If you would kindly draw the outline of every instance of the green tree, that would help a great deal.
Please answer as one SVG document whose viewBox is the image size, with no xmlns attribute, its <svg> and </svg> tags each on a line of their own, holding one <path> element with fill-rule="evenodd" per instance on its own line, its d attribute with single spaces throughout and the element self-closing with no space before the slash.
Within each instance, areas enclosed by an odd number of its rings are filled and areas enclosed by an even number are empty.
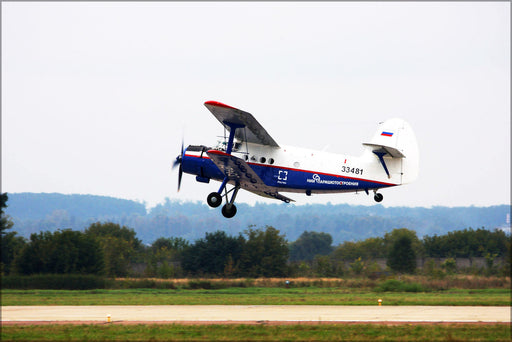
<svg viewBox="0 0 512 342">
<path fill-rule="evenodd" d="M 487 253 L 485 256 L 485 258 L 487 266 L 486 272 L 488 275 L 492 275 L 496 274 L 496 268 L 494 264 L 495 258 L 496 258 L 498 254 L 496 253 Z"/>
<path fill-rule="evenodd" d="M 16 259 L 20 254 L 24 247 L 26 243 L 25 237 L 17 236 L 17 232 L 8 232 L 1 236 L 0 240 L 1 244 L 1 274 L 11 274 L 14 269 L 14 264 Z"/>
<path fill-rule="evenodd" d="M 385 239 L 381 237 L 371 237 L 364 240 L 360 243 L 361 254 L 364 258 L 368 259 L 385 258 L 387 253 Z"/>
<path fill-rule="evenodd" d="M 369 260 L 369 259 L 384 258 L 386 257 L 388 252 L 388 248 L 385 241 L 383 237 L 376 237 L 372 238 L 368 238 L 362 241 L 353 242 L 349 241 L 344 242 L 335 249 L 333 253 L 333 257 L 337 260 L 348 260 L 350 261 L 355 260 L 360 257 Z"/>
<path fill-rule="evenodd" d="M 466 258 L 477 257 L 484 257 L 488 254 L 497 254 L 497 256 L 504 256 L 507 252 L 507 242 L 509 239 L 504 231 L 496 229 L 492 231 L 482 228 L 475 230 L 471 228 L 462 230 L 450 232 L 444 235 L 424 236 L 423 243 L 425 251 L 425 255 L 431 257 L 462 257 Z"/>
<path fill-rule="evenodd" d="M 294 242 L 290 244 L 290 260 L 295 261 L 304 260 L 309 261 L 313 260 L 316 255 L 329 255 L 332 251 L 331 245 L 333 240 L 331 235 L 327 233 L 320 232 L 312 232 L 304 231 L 298 239 Z"/>
<path fill-rule="evenodd" d="M 287 263 L 289 251 L 287 242 L 284 235 L 280 235 L 280 231 L 268 225 L 265 229 L 256 229 L 250 228 L 244 232 L 247 238 L 243 254 L 241 258 L 240 271 L 243 275 L 253 277 L 280 277 L 288 275 Z"/>
<path fill-rule="evenodd" d="M 136 236 L 136 232 L 131 228 L 125 227 L 115 223 L 109 222 L 103 223 L 97 222 L 90 225 L 85 231 L 86 234 L 99 238 L 109 236 L 121 239 L 131 243 L 134 249 L 138 249 L 142 246 L 142 242 Z"/>
<path fill-rule="evenodd" d="M 229 236 L 223 231 L 217 231 L 213 233 L 206 233 L 205 238 L 197 240 L 194 244 L 184 250 L 183 255 L 182 264 L 183 270 L 192 274 L 204 274 L 222 276 L 228 264 L 232 263 L 231 274 L 237 274 L 236 266 L 241 257 L 244 246 L 245 240 L 240 234 L 238 237 Z"/>
<path fill-rule="evenodd" d="M 420 257 L 424 255 L 423 243 L 419 239 L 415 231 L 404 228 L 394 229 L 389 233 L 384 234 L 384 244 L 387 256 L 395 246 L 395 242 L 404 236 L 408 237 L 411 243 L 411 247 L 416 255 Z"/>
<path fill-rule="evenodd" d="M 412 238 L 408 235 L 401 235 L 398 239 L 394 241 L 393 245 L 388 255 L 387 264 L 393 271 L 401 273 L 414 273 L 416 266 L 416 254 L 412 246 Z"/>
<path fill-rule="evenodd" d="M 104 255 L 105 270 L 108 277 L 124 276 L 128 275 L 130 271 L 130 264 L 135 262 L 142 261 L 143 251 L 143 247 L 141 241 L 136 237 L 136 233 L 133 229 L 110 222 L 102 223 L 98 222 L 93 224 L 85 230 L 85 234 L 95 239 L 100 245 Z"/>
<path fill-rule="evenodd" d="M 146 260 L 147 266 L 145 272 L 146 276 L 156 276 L 166 278 L 177 276 L 182 274 L 181 267 L 177 265 L 182 259 L 182 253 L 189 246 L 189 242 L 182 238 L 170 238 L 160 237 L 151 244 L 151 247 L 146 250 Z"/>
<path fill-rule="evenodd" d="M 178 237 L 174 238 L 170 238 L 160 237 L 151 244 L 151 249 L 156 252 L 157 251 L 162 251 L 164 250 L 169 251 L 173 251 L 177 253 L 182 251 L 189 246 L 189 242 L 182 238 Z"/>
<path fill-rule="evenodd" d="M 103 271 L 103 255 L 99 245 L 94 239 L 78 231 L 74 231 L 68 229 L 52 232 L 45 231 L 35 234 L 31 234 L 29 242 L 25 245 L 19 256 L 16 260 L 16 267 L 19 272 L 26 275 L 40 273 L 67 274 L 101 274 Z"/>
<path fill-rule="evenodd" d="M 1 246 L 0 255 L 0 260 L 1 274 L 7 274 L 11 273 L 14 260 L 19 255 L 25 244 L 25 240 L 23 237 L 17 236 L 17 232 L 6 232 L 13 227 L 13 223 L 9 216 L 5 214 L 4 210 L 7 206 L 8 197 L 7 193 L 2 193 L 0 196 L 0 242 Z"/>
<path fill-rule="evenodd" d="M 445 270 L 447 274 L 452 274 L 456 272 L 457 268 L 456 260 L 452 258 L 447 258 L 441 265 L 442 269 L 444 269 Z"/>
<path fill-rule="evenodd" d="M 361 259 L 363 258 L 359 257 L 354 262 L 350 264 L 350 270 L 356 275 L 361 275 L 365 267 L 365 262 Z"/>
<path fill-rule="evenodd" d="M 341 264 L 337 262 L 328 256 L 326 255 L 316 255 L 313 261 L 313 270 L 316 276 L 321 277 L 331 277 L 342 276 L 343 272 Z"/>
<path fill-rule="evenodd" d="M 13 223 L 10 218 L 6 215 L 5 214 L 4 209 L 8 207 L 7 206 L 8 197 L 7 193 L 1 193 L 0 196 L 0 233 L 2 237 L 6 233 L 5 231 L 12 228 L 13 224 Z"/>
</svg>

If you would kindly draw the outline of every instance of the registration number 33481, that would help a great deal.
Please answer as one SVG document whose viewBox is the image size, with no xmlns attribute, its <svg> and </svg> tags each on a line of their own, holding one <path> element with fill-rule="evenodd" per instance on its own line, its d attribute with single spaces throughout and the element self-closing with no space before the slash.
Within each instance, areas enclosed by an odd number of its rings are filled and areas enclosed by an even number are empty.
<svg viewBox="0 0 512 342">
<path fill-rule="evenodd" d="M 363 173 L 363 169 L 346 166 L 342 166 L 341 171 L 342 172 L 346 173 L 350 173 L 360 175 L 364 174 Z"/>
</svg>

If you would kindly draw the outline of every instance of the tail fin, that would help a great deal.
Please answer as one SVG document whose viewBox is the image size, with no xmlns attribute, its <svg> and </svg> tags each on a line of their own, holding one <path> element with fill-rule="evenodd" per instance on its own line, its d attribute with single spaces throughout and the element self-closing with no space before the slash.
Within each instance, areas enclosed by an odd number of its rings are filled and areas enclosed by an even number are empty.
<svg viewBox="0 0 512 342">
<path fill-rule="evenodd" d="M 400 158 L 401 164 L 401 184 L 405 184 L 410 183 L 417 179 L 419 172 L 419 154 L 417 142 L 415 135 L 411 127 L 405 120 L 394 118 L 386 121 L 380 125 L 375 134 L 369 143 L 363 143 L 369 150 L 375 154 L 382 164 L 387 174 L 388 172 L 383 156 L 389 156 L 393 158 Z"/>
</svg>

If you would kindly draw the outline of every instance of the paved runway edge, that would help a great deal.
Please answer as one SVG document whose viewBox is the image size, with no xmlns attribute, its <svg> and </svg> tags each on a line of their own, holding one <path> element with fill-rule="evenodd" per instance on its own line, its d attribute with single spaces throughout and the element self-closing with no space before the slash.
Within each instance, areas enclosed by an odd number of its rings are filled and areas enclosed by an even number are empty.
<svg viewBox="0 0 512 342">
<path fill-rule="evenodd" d="M 164 322 L 168 323 L 179 322 L 331 322 L 458 322 L 466 323 L 479 322 L 511 322 L 511 306 L 359 306 L 282 305 L 155 305 L 151 306 L 1 306 L 2 325 L 11 322 L 92 322 L 105 323 L 109 316 L 112 322 Z"/>
<path fill-rule="evenodd" d="M 420 325 L 505 325 L 509 326 L 510 322 L 434 322 L 394 321 L 322 321 L 324 322 L 316 321 L 114 321 L 110 323 L 98 321 L 8 321 L 1 322 L 1 326 L 19 326 L 48 325 L 138 325 L 142 324 L 149 325 L 234 325 L 267 325 L 271 326 L 280 325 L 362 325 L 366 324 L 381 325 L 388 325 L 388 326 L 409 324 Z"/>
</svg>

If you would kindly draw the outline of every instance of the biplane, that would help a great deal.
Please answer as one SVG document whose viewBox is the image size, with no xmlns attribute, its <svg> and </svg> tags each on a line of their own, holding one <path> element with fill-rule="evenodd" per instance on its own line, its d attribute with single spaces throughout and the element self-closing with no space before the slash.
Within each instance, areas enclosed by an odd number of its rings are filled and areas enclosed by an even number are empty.
<svg viewBox="0 0 512 342">
<path fill-rule="evenodd" d="M 373 193 L 375 202 L 382 202 L 383 196 L 378 190 L 410 183 L 418 177 L 419 157 L 418 148 L 414 132 L 408 123 L 401 119 L 393 118 L 379 124 L 377 131 L 369 142 L 363 143 L 364 150 L 361 156 L 357 157 L 278 144 L 250 113 L 238 109 L 215 101 L 206 101 L 205 106 L 225 128 L 224 139 L 220 140 L 214 148 L 204 145 L 189 145 L 185 150 L 182 142 L 181 152 L 174 162 L 173 167 L 179 166 L 178 187 L 179 192 L 183 173 L 195 175 L 198 182 L 209 183 L 211 179 L 221 183 L 218 191 L 210 193 L 207 197 L 207 204 L 212 207 L 219 207 L 225 201 L 221 211 L 224 217 L 230 218 L 236 215 L 235 199 L 240 188 L 258 195 L 283 201 L 287 203 L 295 201 L 281 193 L 297 193 L 309 196 L 315 194 L 357 192 Z"/>
</svg>

